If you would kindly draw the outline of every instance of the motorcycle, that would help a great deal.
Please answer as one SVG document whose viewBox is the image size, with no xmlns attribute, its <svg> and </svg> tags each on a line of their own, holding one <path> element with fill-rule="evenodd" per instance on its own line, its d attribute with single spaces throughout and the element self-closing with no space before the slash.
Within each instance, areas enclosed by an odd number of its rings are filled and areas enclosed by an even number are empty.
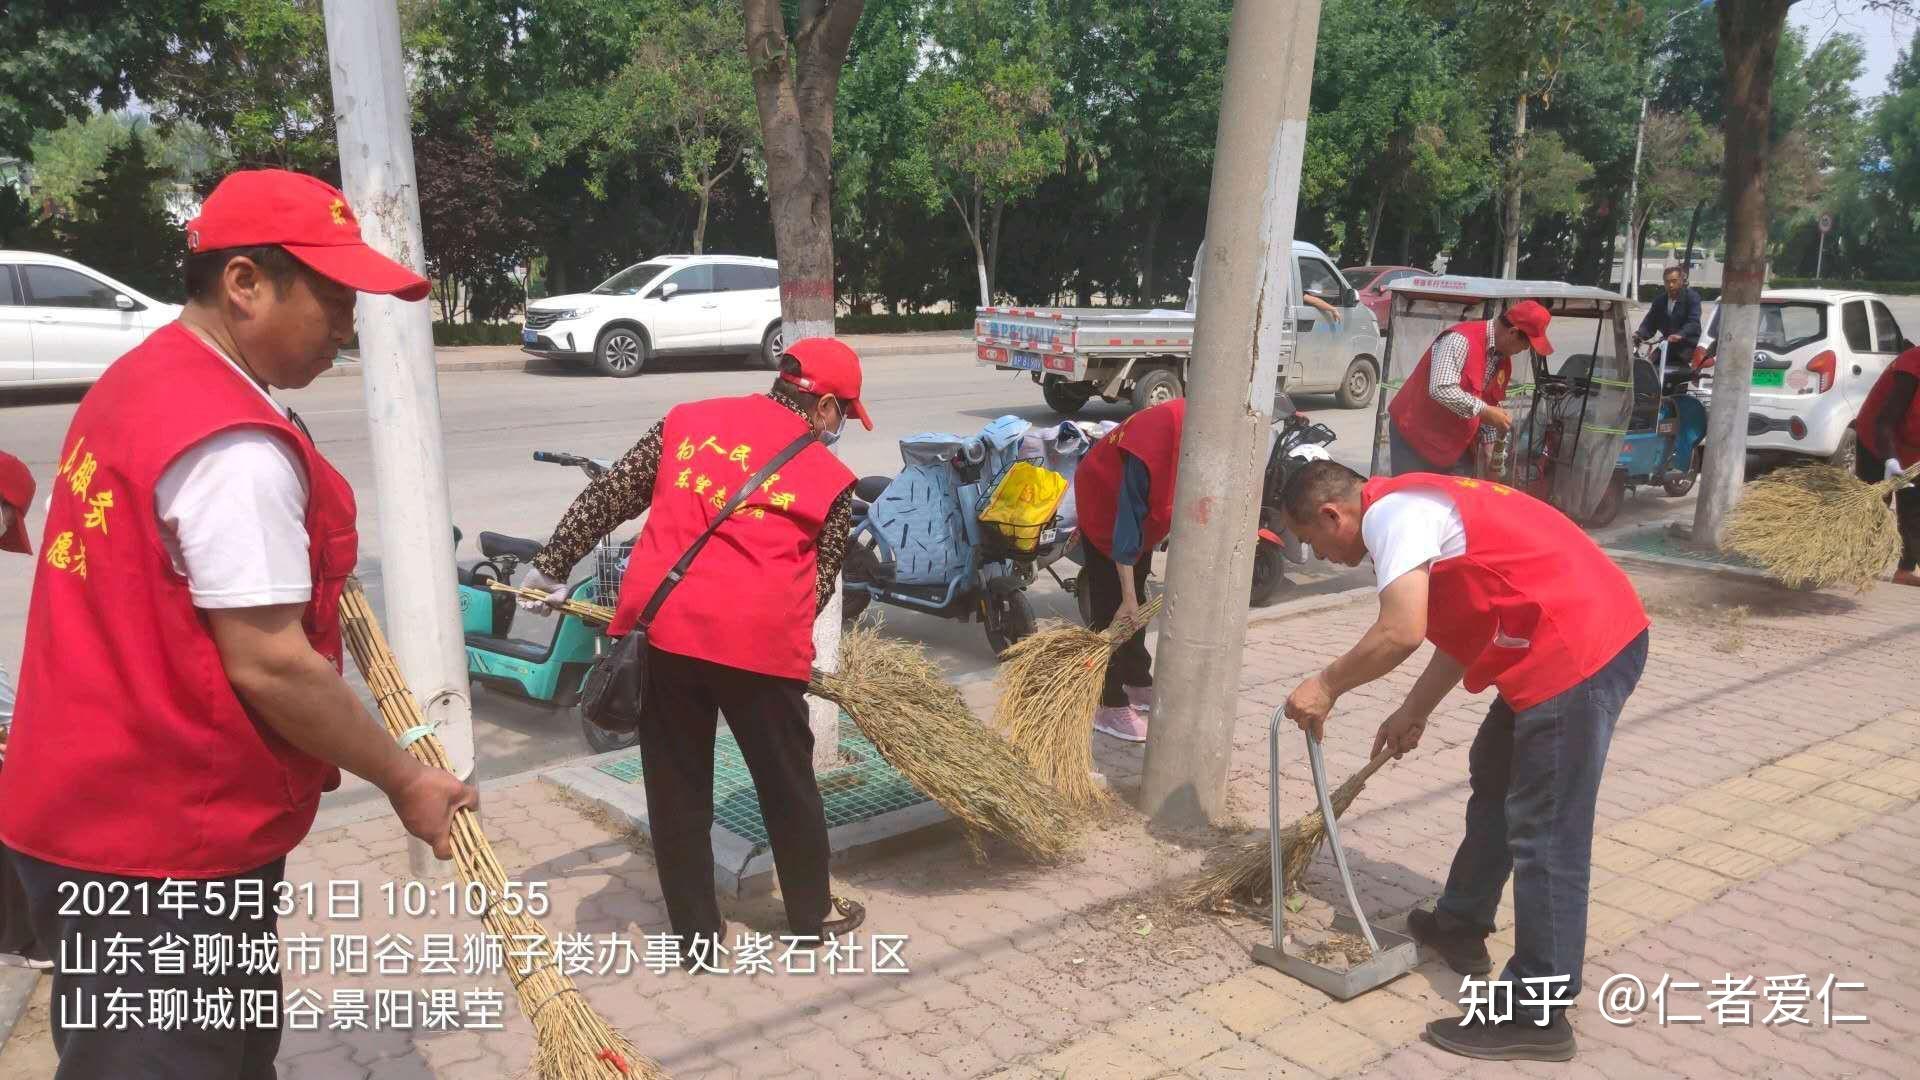
<svg viewBox="0 0 1920 1080">
<path fill-rule="evenodd" d="M 549 708 L 575 710 L 587 672 L 600 654 L 604 627 L 572 615 L 556 614 L 544 641 L 532 641 L 510 636 L 517 605 L 513 595 L 491 590 L 490 581 L 513 583 L 515 573 L 543 546 L 536 540 L 483 531 L 478 538 L 482 559 L 456 572 L 470 682 Z M 596 550 L 595 574 L 571 586 L 569 598 L 608 605 L 614 604 L 631 541 L 616 545 L 604 543 Z M 562 452 L 534 451 L 536 461 L 578 468 L 592 480 L 610 470 L 612 462 Z M 588 745 L 597 753 L 632 746 L 636 736 L 609 734 L 581 716 L 580 723 Z M 456 546 L 463 534 L 455 528 Z"/>
<path fill-rule="evenodd" d="M 1301 566 L 1314 556 L 1311 549 L 1287 528 L 1281 500 L 1287 481 L 1307 462 L 1331 459 L 1327 449 L 1338 437 L 1329 427 L 1296 410 L 1289 396 L 1281 394 L 1276 397 L 1269 437 L 1269 450 L 1260 490 L 1260 506 L 1249 606 L 1266 607 L 1289 585 L 1285 570 L 1287 564 Z M 1064 590 L 1075 597 L 1082 620 L 1090 624 L 1093 618 L 1085 568 L 1065 581 L 1048 565 L 1044 566 Z M 1080 536 L 1076 529 L 1068 538 L 1057 557 L 1080 564 Z"/>
<path fill-rule="evenodd" d="M 1702 373 L 1684 362 L 1668 363 L 1669 342 L 1661 341 L 1654 345 L 1640 345 L 1634 352 L 1634 405 L 1617 466 L 1604 497 L 1585 523 L 1599 528 L 1612 522 L 1627 497 L 1639 486 L 1660 486 L 1668 497 L 1682 497 L 1692 490 L 1700 470 L 1699 450 L 1707 432 L 1707 408 L 1687 390 Z"/>
<path fill-rule="evenodd" d="M 1018 461 L 1047 457 L 1030 423 L 1008 415 L 995 420 L 973 437 L 930 432 L 900 440 L 904 469 L 897 477 L 869 476 L 856 482 L 852 526 L 843 568 L 842 619 L 850 624 L 874 602 L 964 622 L 979 620 L 995 656 L 1036 630 L 1036 619 L 1024 591 L 1036 579 L 1036 568 L 1059 558 L 1064 542 L 1057 520 L 1039 529 L 1031 544 L 1018 544 L 980 521 L 979 514 L 1006 470 Z"/>
</svg>

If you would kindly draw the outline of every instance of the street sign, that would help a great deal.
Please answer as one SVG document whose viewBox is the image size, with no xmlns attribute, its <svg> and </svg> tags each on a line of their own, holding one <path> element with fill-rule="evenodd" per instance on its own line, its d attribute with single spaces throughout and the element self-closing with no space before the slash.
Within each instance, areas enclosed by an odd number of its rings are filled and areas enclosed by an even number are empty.
<svg viewBox="0 0 1920 1080">
<path fill-rule="evenodd" d="M 1817 223 L 1819 231 L 1823 235 L 1831 232 L 1834 224 L 1834 221 L 1831 213 L 1823 213 L 1819 215 Z"/>
</svg>

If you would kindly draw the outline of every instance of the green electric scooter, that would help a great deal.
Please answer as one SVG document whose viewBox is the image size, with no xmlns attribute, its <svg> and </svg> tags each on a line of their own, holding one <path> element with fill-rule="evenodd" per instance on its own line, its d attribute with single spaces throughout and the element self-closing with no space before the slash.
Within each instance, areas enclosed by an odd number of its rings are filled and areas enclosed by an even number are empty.
<svg viewBox="0 0 1920 1080">
<path fill-rule="evenodd" d="M 543 642 L 510 636 L 517 605 L 513 595 L 492 590 L 489 582 L 514 583 L 514 573 L 540 550 L 540 541 L 483 531 L 477 537 L 482 559 L 458 571 L 459 595 L 470 681 L 498 692 L 554 709 L 577 711 L 580 690 L 590 667 L 600 654 L 604 627 L 572 615 L 555 616 Z M 595 574 L 571 586 L 569 598 L 613 606 L 631 542 L 615 546 L 603 542 L 596 552 Z M 611 468 L 611 462 L 560 452 L 534 451 L 534 460 L 579 468 L 592 480 Z M 580 725 L 588 745 L 597 753 L 626 748 L 637 737 L 611 734 L 580 717 Z M 456 546 L 462 536 L 456 527 Z"/>
</svg>

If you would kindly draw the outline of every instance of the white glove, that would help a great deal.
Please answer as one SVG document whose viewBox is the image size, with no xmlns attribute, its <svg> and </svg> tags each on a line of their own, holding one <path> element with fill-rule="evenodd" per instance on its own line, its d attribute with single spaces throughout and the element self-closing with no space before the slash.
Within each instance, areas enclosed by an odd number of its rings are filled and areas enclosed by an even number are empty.
<svg viewBox="0 0 1920 1080">
<path fill-rule="evenodd" d="M 557 611 L 567 598 L 568 588 L 564 582 L 555 582 L 536 568 L 532 570 L 522 583 L 523 588 L 537 590 L 547 594 L 544 598 L 539 600 L 522 597 L 517 602 L 522 609 L 532 613 L 547 614 Z"/>
<path fill-rule="evenodd" d="M 1906 470 L 1897 458 L 1888 458 L 1885 463 L 1885 478 L 1892 478 L 1902 474 Z"/>
</svg>

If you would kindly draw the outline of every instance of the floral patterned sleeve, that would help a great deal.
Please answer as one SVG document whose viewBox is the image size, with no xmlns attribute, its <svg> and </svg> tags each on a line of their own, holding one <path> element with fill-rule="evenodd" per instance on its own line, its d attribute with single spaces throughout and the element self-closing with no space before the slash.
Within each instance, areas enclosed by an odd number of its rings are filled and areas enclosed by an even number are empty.
<svg viewBox="0 0 1920 1080">
<path fill-rule="evenodd" d="M 823 610 L 833 595 L 844 558 L 846 543 L 852 528 L 852 489 L 841 492 L 831 506 L 816 542 L 817 580 L 816 614 Z"/>
<path fill-rule="evenodd" d="M 618 526 L 641 515 L 650 505 L 662 453 L 664 421 L 658 422 L 607 473 L 594 481 L 577 496 L 547 542 L 532 561 L 537 570 L 554 581 L 566 581 L 574 566 Z"/>
</svg>

